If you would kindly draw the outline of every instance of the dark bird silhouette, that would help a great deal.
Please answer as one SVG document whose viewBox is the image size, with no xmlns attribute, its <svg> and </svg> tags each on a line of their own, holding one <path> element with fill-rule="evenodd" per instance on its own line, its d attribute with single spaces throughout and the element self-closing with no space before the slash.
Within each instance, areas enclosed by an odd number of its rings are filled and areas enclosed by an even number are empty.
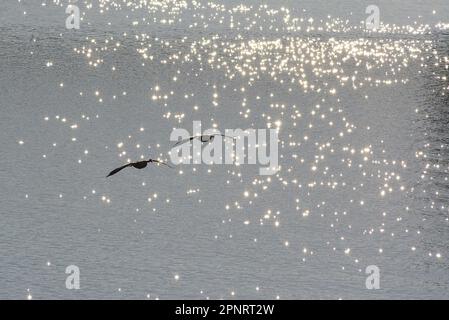
<svg viewBox="0 0 449 320">
<path fill-rule="evenodd" d="M 201 142 L 211 142 L 214 140 L 215 136 L 221 136 L 227 138 L 229 138 L 235 140 L 235 138 L 233 137 L 227 136 L 223 134 L 211 134 L 213 135 L 209 135 L 193 136 L 183 140 L 178 141 L 172 148 L 193 140 L 194 139 L 200 139 Z"/>
<path fill-rule="evenodd" d="M 142 169 L 146 167 L 148 163 L 154 163 L 164 165 L 170 168 L 172 168 L 171 166 L 164 162 L 157 160 L 153 159 L 149 159 L 149 160 L 140 161 L 126 164 L 111 171 L 107 176 L 107 177 L 111 176 L 128 167 L 132 167 L 138 169 Z"/>
</svg>

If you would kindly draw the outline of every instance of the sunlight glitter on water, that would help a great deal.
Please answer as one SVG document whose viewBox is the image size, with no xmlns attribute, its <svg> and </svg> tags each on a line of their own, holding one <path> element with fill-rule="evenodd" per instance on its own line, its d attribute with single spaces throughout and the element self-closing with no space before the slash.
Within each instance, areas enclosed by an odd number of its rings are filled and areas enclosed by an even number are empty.
<svg viewBox="0 0 449 320">
<path fill-rule="evenodd" d="M 407 24 L 382 24 L 376 31 L 367 31 L 363 23 L 355 24 L 339 17 L 313 18 L 305 11 L 270 5 L 236 5 L 197 1 L 86 1 L 81 2 L 83 23 L 88 27 L 100 27 L 92 16 L 99 14 L 105 19 L 105 26 L 114 26 L 116 13 L 125 21 L 126 31 L 78 33 L 71 49 L 74 59 L 93 73 L 90 84 L 84 85 L 59 75 L 60 62 L 48 56 L 39 64 L 54 77 L 51 89 L 58 95 L 74 95 L 79 107 L 79 116 L 72 110 L 51 110 L 38 120 L 42 129 L 57 133 L 40 149 L 43 162 L 54 165 L 63 153 L 66 163 L 76 162 L 80 169 L 106 170 L 95 161 L 112 166 L 150 157 L 165 161 L 170 157 L 168 135 L 160 135 L 155 132 L 177 127 L 191 127 L 191 120 L 200 119 L 210 127 L 222 130 L 234 124 L 244 128 L 276 128 L 279 133 L 279 158 L 281 170 L 271 177 L 257 175 L 244 165 L 224 168 L 181 165 L 172 172 L 151 168 L 149 173 L 163 177 L 155 185 L 135 174 L 113 182 L 91 180 L 74 193 L 86 203 L 86 208 L 110 214 L 127 213 L 130 205 L 134 214 L 128 218 L 140 227 L 126 231 L 139 233 L 139 241 L 145 242 L 143 235 L 150 228 L 141 217 L 146 215 L 160 219 L 176 212 L 209 212 L 218 226 L 211 234 L 206 231 L 210 225 L 195 231 L 215 243 L 216 248 L 236 243 L 263 251 L 268 242 L 279 255 L 292 256 L 306 264 L 328 259 L 338 261 L 338 270 L 360 270 L 360 265 L 369 264 L 370 256 L 395 255 L 395 242 L 404 241 L 413 258 L 446 261 L 440 245 L 425 247 L 422 233 L 427 217 L 416 219 L 412 216 L 420 210 L 448 215 L 449 209 L 443 202 L 448 192 L 443 188 L 435 190 L 432 184 L 442 173 L 447 183 L 448 166 L 444 159 L 447 143 L 440 144 L 435 155 L 432 143 L 426 141 L 412 146 L 411 153 L 392 149 L 389 140 L 405 134 L 379 132 L 369 118 L 374 116 L 364 106 L 380 107 L 373 114 L 386 112 L 376 101 L 383 95 L 378 92 L 400 91 L 411 85 L 417 76 L 429 77 L 439 85 L 432 87 L 436 95 L 446 96 L 449 87 L 447 75 L 433 71 L 436 65 L 447 71 L 449 65 L 448 53 L 436 51 L 434 33 L 447 31 L 449 25 L 442 23 L 427 23 L 416 18 Z M 185 28 L 185 34 L 160 35 L 151 28 Z M 24 149 L 36 142 L 36 137 L 21 135 L 14 140 Z M 189 273 L 174 267 L 181 274 L 170 274 L 180 286 L 187 285 Z M 420 107 L 405 113 L 406 119 L 416 115 L 431 118 L 433 114 Z M 224 296 L 236 296 L 235 282 L 220 290 Z M 66 201 L 67 190 L 52 190 L 60 201 Z M 38 52 L 40 39 L 32 41 L 33 58 Z M 419 210 L 410 200 L 425 197 Z M 133 79 L 140 72 L 148 72 L 151 76 Z M 415 175 L 416 163 L 420 165 L 418 179 L 410 180 Z M 54 6 L 66 6 L 65 1 L 53 0 Z M 312 230 L 311 240 L 299 231 Z M 151 115 L 151 123 L 135 120 Z M 123 75 L 128 75 L 128 84 L 121 83 Z M 123 184 L 124 193 L 112 183 Z M 174 220 L 181 225 L 189 223 L 178 218 Z M 122 112 L 115 120 L 118 104 Z M 175 179 L 177 188 L 167 186 Z M 101 142 L 92 145 L 94 135 Z M 211 182 L 210 177 L 216 177 L 220 182 Z M 135 183 L 128 185 L 130 176 Z M 114 79 L 113 86 L 106 79 Z M 271 291 L 271 298 L 279 296 Z"/>
</svg>

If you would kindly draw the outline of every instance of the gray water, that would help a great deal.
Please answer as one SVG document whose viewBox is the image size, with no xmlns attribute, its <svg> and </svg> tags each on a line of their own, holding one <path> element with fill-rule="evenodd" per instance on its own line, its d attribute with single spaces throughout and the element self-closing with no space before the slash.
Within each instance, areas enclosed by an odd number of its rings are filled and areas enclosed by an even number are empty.
<svg viewBox="0 0 449 320">
<path fill-rule="evenodd" d="M 449 154 L 448 149 L 449 27 L 449 4 L 445 1 L 379 1 L 382 31 L 368 33 L 360 22 L 366 20 L 367 1 L 266 1 L 266 8 L 257 1 L 246 1 L 247 10 L 238 9 L 239 1 L 215 1 L 222 7 L 162 0 L 168 6 L 127 7 L 120 1 L 107 1 L 102 14 L 97 1 L 77 1 L 84 18 L 78 31 L 65 29 L 67 1 L 19 1 L 0 2 L 0 184 L 0 298 L 7 299 L 219 299 L 380 299 L 449 298 L 448 248 L 449 244 Z M 279 173 L 260 177 L 257 165 L 180 165 L 173 169 L 153 165 L 143 170 L 126 170 L 106 180 L 107 172 L 130 160 L 151 157 L 167 161 L 172 128 L 185 128 L 191 132 L 193 120 L 202 121 L 203 128 L 265 128 L 279 125 Z M 67 290 L 65 269 L 71 264 L 80 268 L 80 290 Z M 365 269 L 372 264 L 380 269 L 380 290 L 367 290 Z"/>
</svg>

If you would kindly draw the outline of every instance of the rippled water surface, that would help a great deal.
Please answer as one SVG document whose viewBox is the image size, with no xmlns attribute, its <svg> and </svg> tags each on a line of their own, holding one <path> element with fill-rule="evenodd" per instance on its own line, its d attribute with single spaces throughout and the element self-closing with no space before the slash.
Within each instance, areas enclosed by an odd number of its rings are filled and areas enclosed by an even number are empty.
<svg viewBox="0 0 449 320">
<path fill-rule="evenodd" d="M 75 2 L 83 15 L 79 31 L 65 29 L 67 1 L 1 1 L 0 6 L 0 183 L 0 298 L 32 299 L 110 298 L 125 299 L 223 298 L 280 299 L 328 298 L 332 299 L 449 298 L 449 171 L 449 4 L 445 1 L 379 1 L 381 27 L 373 33 L 364 27 L 366 1 L 231 1 L 152 1 L 86 0 Z M 172 128 L 185 128 L 191 132 L 193 121 L 201 121 L 204 128 L 279 129 L 279 173 L 271 176 L 259 176 L 258 165 L 179 165 L 172 169 L 159 166 L 124 171 L 106 180 L 108 171 L 126 162 L 151 157 L 168 161 Z M 65 268 L 70 265 L 79 266 L 81 290 L 67 290 Z M 380 290 L 366 290 L 366 266 L 377 265 L 380 271 Z"/>
</svg>

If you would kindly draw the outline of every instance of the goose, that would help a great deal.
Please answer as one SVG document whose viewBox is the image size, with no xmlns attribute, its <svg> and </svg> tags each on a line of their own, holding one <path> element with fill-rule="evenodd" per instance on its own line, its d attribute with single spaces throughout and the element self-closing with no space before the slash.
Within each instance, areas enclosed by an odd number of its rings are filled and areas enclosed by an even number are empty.
<svg viewBox="0 0 449 320">
<path fill-rule="evenodd" d="M 128 167 L 132 167 L 137 169 L 141 169 L 145 168 L 148 164 L 149 163 L 155 163 L 159 165 L 160 164 L 164 165 L 170 168 L 172 168 L 171 166 L 164 162 L 154 159 L 147 159 L 149 160 L 145 160 L 136 162 L 129 163 L 113 170 L 106 176 L 109 177 Z"/>
<path fill-rule="evenodd" d="M 229 138 L 235 140 L 235 138 L 233 137 L 227 136 L 223 134 L 213 134 L 209 135 L 193 136 L 192 136 L 186 139 L 178 141 L 172 148 L 193 140 L 194 139 L 200 139 L 201 142 L 211 142 L 214 140 L 215 136 L 221 136 L 227 138 Z"/>
</svg>

